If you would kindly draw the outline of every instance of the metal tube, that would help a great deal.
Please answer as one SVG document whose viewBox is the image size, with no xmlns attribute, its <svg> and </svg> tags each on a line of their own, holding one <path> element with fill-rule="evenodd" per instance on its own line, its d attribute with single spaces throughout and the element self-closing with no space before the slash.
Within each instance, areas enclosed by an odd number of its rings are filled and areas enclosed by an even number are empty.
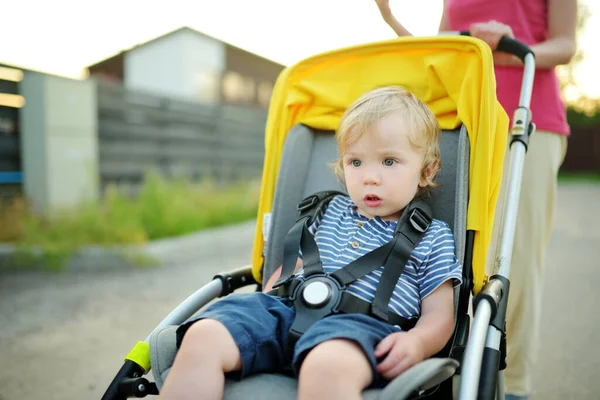
<svg viewBox="0 0 600 400">
<path fill-rule="evenodd" d="M 182 323 L 202 307 L 212 300 L 216 298 L 221 294 L 222 288 L 222 281 L 219 279 L 214 279 L 191 295 L 165 317 L 148 336 L 145 341 L 148 342 L 150 337 L 154 332 L 163 327 L 169 325 L 177 325 Z"/>
<path fill-rule="evenodd" d="M 497 274 L 510 278 L 510 264 L 512 256 L 517 217 L 523 169 L 525 154 L 525 146 L 519 142 L 515 142 L 511 149 L 510 155 L 511 159 L 510 162 L 509 177 L 506 182 L 508 185 L 502 220 L 502 234 L 500 240 L 500 244 L 499 253 L 496 259 Z"/>
<path fill-rule="evenodd" d="M 486 347 L 494 349 L 499 349 L 501 340 L 501 333 L 498 329 L 491 325 L 488 328 L 485 346 Z"/>
<path fill-rule="evenodd" d="M 463 361 L 463 367 L 461 372 L 461 376 L 459 394 L 459 400 L 472 400 L 477 398 L 479 380 L 484 347 L 492 311 L 491 307 L 487 300 L 482 300 L 475 311 L 473 327 L 471 331 L 470 340 L 468 341 Z"/>
<path fill-rule="evenodd" d="M 531 100 L 532 93 L 535 74 L 535 59 L 534 54 L 530 53 L 525 56 L 524 69 L 521 88 L 519 106 L 529 108 Z"/>
<path fill-rule="evenodd" d="M 498 379 L 497 388 L 496 399 L 499 400 L 504 400 L 505 396 L 504 389 L 504 371 L 499 371 L 498 374 Z"/>
<path fill-rule="evenodd" d="M 499 365 L 501 355 L 498 350 L 501 342 L 502 332 L 492 325 L 488 327 L 485 346 L 483 350 L 483 356 L 480 369 L 480 375 L 478 381 L 477 399 L 493 400 L 495 397 L 497 392 Z"/>
<path fill-rule="evenodd" d="M 526 149 L 524 145 L 517 141 L 512 144 L 510 151 L 509 178 L 507 181 L 508 187 L 506 193 L 506 197 L 503 215 L 501 217 L 501 237 L 498 243 L 500 247 L 496 255 L 496 273 L 510 279 L 510 263 L 512 256 L 516 223 L 522 178 L 522 174 Z M 529 108 L 530 104 L 535 74 L 535 59 L 532 53 L 526 55 L 520 95 L 519 106 Z"/>
</svg>

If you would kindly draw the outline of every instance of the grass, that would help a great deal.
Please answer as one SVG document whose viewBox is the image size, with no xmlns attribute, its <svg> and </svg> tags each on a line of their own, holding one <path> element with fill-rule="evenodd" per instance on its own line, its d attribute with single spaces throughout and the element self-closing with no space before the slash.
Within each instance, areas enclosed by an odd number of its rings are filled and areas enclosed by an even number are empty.
<svg viewBox="0 0 600 400">
<path fill-rule="evenodd" d="M 34 212 L 21 197 L 0 206 L 0 241 L 18 244 L 21 264 L 31 263 L 34 248 L 40 248 L 46 265 L 54 269 L 61 267 L 67 258 L 82 247 L 90 245 L 127 245 L 144 244 L 157 239 L 178 236 L 205 229 L 249 220 L 256 217 L 258 205 L 259 188 L 256 183 L 241 183 L 225 187 L 218 187 L 212 182 L 191 183 L 183 179 L 167 181 L 156 174 L 149 173 L 136 197 L 131 197 L 113 187 L 108 188 L 101 202 L 85 204 L 73 209 L 54 212 L 51 217 L 44 217 Z"/>
<path fill-rule="evenodd" d="M 564 183 L 573 182 L 583 182 L 600 184 L 600 172 L 559 172 L 558 179 L 559 182 L 566 182 Z"/>
</svg>

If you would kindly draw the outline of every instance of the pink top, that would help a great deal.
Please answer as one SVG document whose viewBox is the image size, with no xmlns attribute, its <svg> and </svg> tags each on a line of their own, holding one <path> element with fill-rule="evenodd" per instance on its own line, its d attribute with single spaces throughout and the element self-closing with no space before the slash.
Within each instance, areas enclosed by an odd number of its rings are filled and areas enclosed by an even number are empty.
<svg viewBox="0 0 600 400">
<path fill-rule="evenodd" d="M 516 39 L 530 45 L 538 43 L 547 39 L 548 32 L 547 15 L 547 0 L 446 0 L 446 9 L 450 30 L 457 31 L 468 31 L 472 23 L 494 20 L 511 26 Z M 565 106 L 561 99 L 558 80 L 554 69 L 536 69 L 531 104 L 532 118 L 538 130 L 570 135 L 570 129 L 566 119 Z M 523 67 L 516 67 L 496 66 L 495 70 L 497 86 L 497 98 L 511 119 L 518 105 L 523 72 Z"/>
</svg>

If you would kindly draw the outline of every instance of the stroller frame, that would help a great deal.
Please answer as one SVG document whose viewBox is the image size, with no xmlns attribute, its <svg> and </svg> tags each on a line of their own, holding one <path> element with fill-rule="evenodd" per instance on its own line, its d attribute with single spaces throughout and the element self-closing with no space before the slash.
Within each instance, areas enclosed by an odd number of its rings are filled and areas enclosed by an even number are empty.
<svg viewBox="0 0 600 400">
<path fill-rule="evenodd" d="M 491 276 L 487 285 L 475 298 L 475 309 L 471 334 L 464 357 L 460 385 L 459 400 L 463 400 L 479 398 L 494 399 L 495 394 L 498 399 L 504 399 L 503 366 L 497 374 L 493 373 L 499 370 L 501 360 L 504 364 L 506 338 L 505 323 L 510 283 L 509 279 L 519 200 L 525 156 L 530 136 L 535 130 L 531 115 L 530 105 L 535 73 L 535 58 L 533 52 L 525 44 L 503 36 L 497 50 L 518 56 L 525 63 L 518 108 L 514 112 L 511 131 L 509 175 L 505 207 L 500 220 L 501 234 L 494 261 L 495 274 Z"/>
<path fill-rule="evenodd" d="M 508 300 L 510 268 L 524 161 L 530 135 L 534 133 L 535 127 L 531 119 L 530 105 L 535 71 L 535 58 L 528 46 L 516 40 L 504 37 L 500 40 L 497 50 L 518 56 L 525 64 L 518 109 L 514 111 L 511 130 L 509 176 L 505 197 L 505 206 L 500 221 L 501 232 L 494 260 L 494 273 L 473 300 L 474 314 L 472 327 L 463 356 L 451 354 L 451 358 L 462 358 L 458 396 L 459 400 L 504 398 L 503 381 L 506 336 L 505 319 Z M 230 272 L 217 274 L 213 280 L 192 294 L 165 317 L 154 329 L 143 342 L 138 342 L 104 393 L 102 400 L 118 400 L 159 394 L 157 386 L 142 376 L 150 371 L 149 360 L 145 360 L 143 354 L 148 351 L 151 337 L 166 326 L 179 325 L 215 298 L 225 296 L 242 287 L 257 284 L 250 265 Z M 448 373 L 442 373 L 431 377 L 421 388 L 419 394 L 442 383 L 454 374 L 453 370 Z M 467 234 L 467 246 L 472 246 L 472 238 Z M 469 32 L 460 32 L 462 36 Z"/>
</svg>

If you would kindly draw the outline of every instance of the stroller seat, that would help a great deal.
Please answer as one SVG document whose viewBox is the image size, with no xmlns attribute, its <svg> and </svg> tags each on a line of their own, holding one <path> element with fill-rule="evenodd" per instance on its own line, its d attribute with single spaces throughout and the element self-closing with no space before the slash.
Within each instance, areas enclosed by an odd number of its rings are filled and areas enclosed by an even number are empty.
<svg viewBox="0 0 600 400">
<path fill-rule="evenodd" d="M 334 134 L 330 131 L 321 131 L 299 124 L 294 127 L 287 136 L 282 154 L 273 205 L 265 248 L 265 262 L 263 272 L 264 283 L 282 262 L 284 238 L 296 219 L 296 205 L 307 196 L 321 190 L 345 190 L 336 179 L 329 165 L 338 158 Z M 442 167 L 436 181 L 442 185 L 433 191 L 430 201 L 435 218 L 446 221 L 454 232 L 457 258 L 462 263 L 464 259 L 468 186 L 468 165 L 469 144 L 466 129 L 442 132 L 441 148 Z M 451 358 L 440 357 L 427 360 L 407 371 L 383 389 L 369 389 L 364 392 L 364 399 L 404 399 L 436 386 L 455 374 L 459 362 Z M 297 382 L 294 378 L 280 374 L 258 374 L 239 381 L 227 380 L 224 399 L 297 399 Z M 156 384 L 160 388 L 167 376 L 176 354 L 175 341 L 175 326 L 167 326 L 153 333 L 150 338 L 150 347 L 152 370 Z M 455 316 L 458 309 L 459 288 L 455 292 Z"/>
</svg>

